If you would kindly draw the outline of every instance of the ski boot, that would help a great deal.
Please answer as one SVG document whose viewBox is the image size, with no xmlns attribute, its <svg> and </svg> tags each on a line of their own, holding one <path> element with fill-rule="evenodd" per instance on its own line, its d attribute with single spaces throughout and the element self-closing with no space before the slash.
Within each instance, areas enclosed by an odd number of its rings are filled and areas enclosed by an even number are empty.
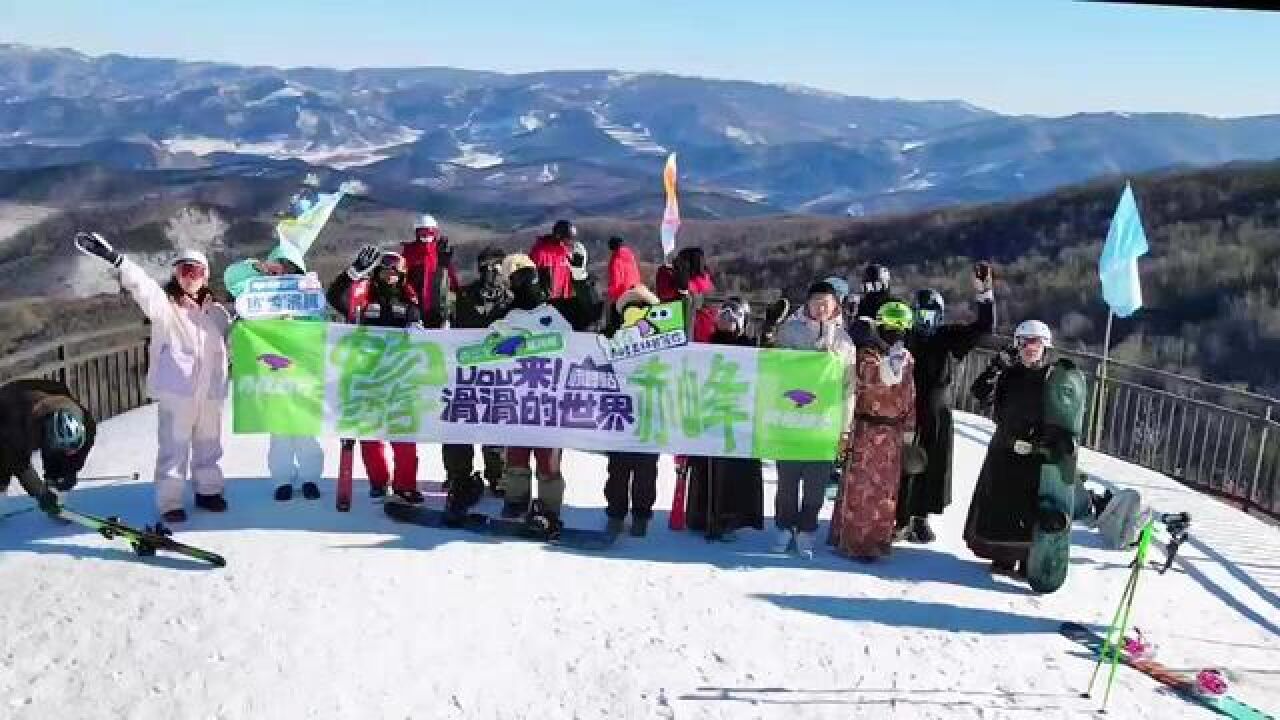
<svg viewBox="0 0 1280 720">
<path fill-rule="evenodd" d="M 197 493 L 195 496 L 195 506 L 210 512 L 221 513 L 227 511 L 228 505 L 222 493 L 204 495 Z"/>
<path fill-rule="evenodd" d="M 291 500 L 293 496 L 293 488 L 291 484 L 282 484 L 275 489 L 274 496 L 274 500 L 278 502 L 286 502 Z"/>
<path fill-rule="evenodd" d="M 623 530 L 625 522 L 624 518 L 620 517 L 608 517 L 606 522 L 605 531 L 606 533 L 615 538 L 621 534 Z"/>
<path fill-rule="evenodd" d="M 927 517 L 912 517 L 908 526 L 908 531 L 906 535 L 906 540 L 911 543 L 918 544 L 928 544 L 936 541 L 936 535 L 929 525 Z"/>
<path fill-rule="evenodd" d="M 370 485 L 368 493 L 370 498 L 376 500 L 385 498 L 387 494 L 387 489 L 385 485 Z"/>
<path fill-rule="evenodd" d="M 549 541 L 553 541 L 559 538 L 563 525 L 557 513 L 547 511 L 541 499 L 534 499 L 525 518 L 526 532 L 531 536 Z"/>
<path fill-rule="evenodd" d="M 311 500 L 319 499 L 321 496 L 320 490 L 316 482 L 307 481 L 303 483 L 301 488 L 304 499 Z"/>
<path fill-rule="evenodd" d="M 646 516 L 642 517 L 633 516 L 630 528 L 630 535 L 634 537 L 645 537 L 647 533 L 647 529 L 651 518 Z"/>
</svg>

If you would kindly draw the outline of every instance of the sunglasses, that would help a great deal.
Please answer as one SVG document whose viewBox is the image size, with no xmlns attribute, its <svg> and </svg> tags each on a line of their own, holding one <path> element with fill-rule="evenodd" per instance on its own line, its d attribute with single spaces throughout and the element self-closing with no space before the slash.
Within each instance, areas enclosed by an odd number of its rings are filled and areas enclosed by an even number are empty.
<svg viewBox="0 0 1280 720">
<path fill-rule="evenodd" d="M 179 276 L 195 278 L 204 278 L 207 274 L 207 270 L 203 265 L 192 262 L 181 262 L 176 265 L 176 271 Z"/>
</svg>

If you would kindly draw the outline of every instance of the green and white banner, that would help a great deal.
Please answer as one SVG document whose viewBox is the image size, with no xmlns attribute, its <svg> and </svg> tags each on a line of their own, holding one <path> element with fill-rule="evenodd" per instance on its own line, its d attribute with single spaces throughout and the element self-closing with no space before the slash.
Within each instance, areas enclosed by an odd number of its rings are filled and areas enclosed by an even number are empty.
<svg viewBox="0 0 1280 720">
<path fill-rule="evenodd" d="M 807 460 L 833 459 L 843 419 L 843 366 L 831 354 L 699 344 L 648 343 L 621 353 L 617 343 L 591 333 L 494 333 L 483 330 L 399 330 L 291 320 L 241 320 L 234 325 L 232 339 L 234 432 L 306 436 L 335 435 L 355 438 Z"/>
</svg>

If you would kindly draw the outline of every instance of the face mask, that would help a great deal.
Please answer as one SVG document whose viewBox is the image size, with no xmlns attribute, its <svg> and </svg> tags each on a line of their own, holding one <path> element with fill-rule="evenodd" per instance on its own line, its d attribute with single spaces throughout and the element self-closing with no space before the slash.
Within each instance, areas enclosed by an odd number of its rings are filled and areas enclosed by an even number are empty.
<svg viewBox="0 0 1280 720">
<path fill-rule="evenodd" d="M 932 334 L 936 329 L 940 322 L 941 314 L 938 310 L 931 308 L 917 308 L 915 312 L 915 329 L 922 334 L 927 335 Z"/>
</svg>

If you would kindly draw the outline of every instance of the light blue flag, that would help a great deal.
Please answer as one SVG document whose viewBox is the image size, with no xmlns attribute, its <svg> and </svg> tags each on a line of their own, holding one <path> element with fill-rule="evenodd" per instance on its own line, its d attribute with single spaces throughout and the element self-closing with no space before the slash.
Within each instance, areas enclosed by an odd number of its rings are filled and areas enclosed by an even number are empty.
<svg viewBox="0 0 1280 720">
<path fill-rule="evenodd" d="M 1127 318 L 1143 306 L 1137 259 L 1148 252 L 1148 245 L 1137 206 L 1130 186 L 1127 182 L 1124 191 L 1115 211 L 1099 263 L 1099 272 L 1104 299 L 1117 317 Z"/>
</svg>

